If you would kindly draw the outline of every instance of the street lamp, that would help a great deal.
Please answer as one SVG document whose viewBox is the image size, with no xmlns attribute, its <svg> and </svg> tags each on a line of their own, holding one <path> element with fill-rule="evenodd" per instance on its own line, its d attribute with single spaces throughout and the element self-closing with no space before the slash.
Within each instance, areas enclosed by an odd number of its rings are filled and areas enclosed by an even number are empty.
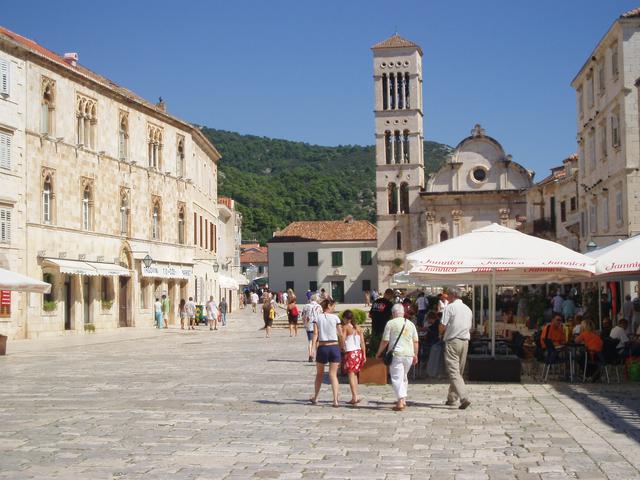
<svg viewBox="0 0 640 480">
<path fill-rule="evenodd" d="M 591 240 L 587 243 L 586 247 L 588 252 L 590 252 L 598 248 L 598 245 L 592 240 Z"/>
<path fill-rule="evenodd" d="M 152 257 L 148 254 L 141 260 L 146 268 L 150 268 L 151 264 L 152 266 L 153 261 Z"/>
<path fill-rule="evenodd" d="M 220 266 L 216 260 L 214 260 L 213 263 L 213 271 L 217 273 L 220 267 Z"/>
</svg>

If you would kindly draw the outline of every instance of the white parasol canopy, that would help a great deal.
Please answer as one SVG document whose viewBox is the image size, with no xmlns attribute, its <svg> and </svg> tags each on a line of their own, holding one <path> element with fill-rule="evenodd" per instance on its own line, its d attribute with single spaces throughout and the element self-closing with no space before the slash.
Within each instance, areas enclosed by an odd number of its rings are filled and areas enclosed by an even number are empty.
<svg viewBox="0 0 640 480">
<path fill-rule="evenodd" d="M 448 281 L 456 283 L 490 284 L 490 304 L 492 347 L 492 355 L 495 355 L 495 290 L 496 281 L 502 284 L 525 284 L 553 282 L 560 282 L 578 277 L 591 277 L 595 271 L 595 260 L 567 248 L 557 243 L 531 236 L 494 223 L 490 225 L 414 252 L 407 256 L 407 260 L 410 265 L 409 275 L 424 280 L 436 281 L 442 284 Z"/>
<path fill-rule="evenodd" d="M 640 234 L 625 240 L 621 240 L 607 247 L 601 248 L 584 254 L 596 261 L 596 274 L 599 278 L 606 277 L 617 277 L 633 275 L 640 275 Z"/>
<path fill-rule="evenodd" d="M 0 290 L 22 291 L 38 293 L 43 293 L 41 294 L 49 293 L 51 289 L 51 285 L 45 282 L 39 281 L 23 275 L 0 268 Z"/>
</svg>

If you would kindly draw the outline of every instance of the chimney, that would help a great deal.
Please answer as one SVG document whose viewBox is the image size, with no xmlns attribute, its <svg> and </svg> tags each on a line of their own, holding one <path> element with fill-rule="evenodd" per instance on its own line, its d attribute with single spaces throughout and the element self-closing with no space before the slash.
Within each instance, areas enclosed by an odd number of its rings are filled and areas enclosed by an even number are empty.
<svg viewBox="0 0 640 480">
<path fill-rule="evenodd" d="M 166 112 L 166 105 L 162 97 L 159 97 L 159 100 L 156 106 L 158 109 L 164 112 Z"/>
<path fill-rule="evenodd" d="M 78 59 L 78 53 L 74 52 L 69 52 L 64 54 L 64 61 L 68 64 L 74 67 L 78 66 L 77 65 Z"/>
</svg>

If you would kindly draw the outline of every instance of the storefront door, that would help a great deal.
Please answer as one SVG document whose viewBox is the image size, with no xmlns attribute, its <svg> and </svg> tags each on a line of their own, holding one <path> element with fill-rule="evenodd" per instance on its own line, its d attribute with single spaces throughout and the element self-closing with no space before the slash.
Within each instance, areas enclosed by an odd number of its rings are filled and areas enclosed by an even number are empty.
<svg viewBox="0 0 640 480">
<path fill-rule="evenodd" d="M 91 323 L 91 314 L 90 310 L 91 300 L 90 290 L 91 282 L 91 278 L 87 276 L 82 276 L 83 289 L 82 287 L 83 293 L 83 316 L 85 325 Z"/>
<path fill-rule="evenodd" d="M 344 281 L 332 281 L 331 284 L 331 294 L 333 299 L 337 302 L 344 302 Z"/>
<path fill-rule="evenodd" d="M 63 287 L 62 297 L 64 300 L 64 330 L 71 330 L 71 319 L 72 297 L 72 289 L 70 276 L 66 275 L 64 280 Z"/>
<path fill-rule="evenodd" d="M 129 277 L 119 276 L 119 292 L 118 296 L 119 310 L 119 327 L 126 327 L 130 326 L 128 318 L 128 293 Z"/>
</svg>

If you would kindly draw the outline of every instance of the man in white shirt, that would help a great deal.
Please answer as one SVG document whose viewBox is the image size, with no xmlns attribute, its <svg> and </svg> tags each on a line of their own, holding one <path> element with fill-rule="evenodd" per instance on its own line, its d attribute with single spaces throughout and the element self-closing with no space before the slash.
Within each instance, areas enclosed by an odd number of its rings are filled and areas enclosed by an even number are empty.
<svg viewBox="0 0 640 480">
<path fill-rule="evenodd" d="M 196 306 L 193 300 L 193 297 L 189 297 L 189 298 L 185 305 L 185 309 L 186 315 L 189 320 L 189 330 L 195 330 L 195 320 Z"/>
<path fill-rule="evenodd" d="M 308 360 L 310 363 L 314 362 L 315 353 L 313 349 L 313 343 L 314 323 L 316 323 L 317 317 L 322 314 L 322 307 L 317 303 L 319 299 L 319 295 L 315 293 L 311 295 L 310 300 L 303 308 L 301 316 L 307 334 L 308 342 Z"/>
<path fill-rule="evenodd" d="M 210 296 L 209 300 L 206 305 L 207 318 L 209 324 L 210 330 L 217 330 L 218 314 L 218 307 L 215 301 L 213 296 Z"/>
<path fill-rule="evenodd" d="M 450 378 L 450 385 L 447 398 L 446 405 L 455 405 L 456 401 L 460 401 L 459 409 L 466 409 L 471 403 L 467 396 L 465 383 L 462 376 L 465 366 L 472 323 L 472 310 L 461 301 L 459 289 L 449 289 L 449 295 L 451 301 L 444 310 L 440 327 L 445 345 L 444 350 L 444 359 L 445 367 Z"/>
<path fill-rule="evenodd" d="M 259 297 L 257 293 L 254 290 L 250 295 L 250 299 L 253 313 L 256 313 L 257 305 L 259 301 Z"/>
<path fill-rule="evenodd" d="M 623 351 L 629 339 L 627 334 L 628 322 L 625 318 L 622 318 L 615 327 L 613 327 L 610 333 L 610 338 L 618 340 L 617 348 L 619 351 Z"/>
</svg>

